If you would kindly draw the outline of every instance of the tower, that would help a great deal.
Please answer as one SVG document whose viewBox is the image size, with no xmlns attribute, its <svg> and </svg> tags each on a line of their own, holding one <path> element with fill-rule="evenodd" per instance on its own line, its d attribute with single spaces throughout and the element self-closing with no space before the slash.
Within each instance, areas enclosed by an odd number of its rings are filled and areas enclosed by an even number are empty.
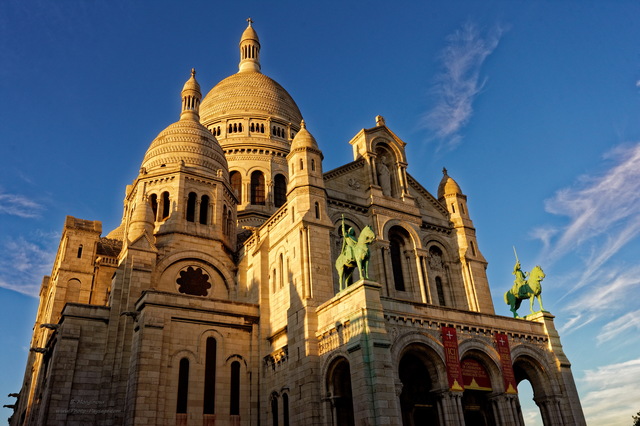
<svg viewBox="0 0 640 426">
<path fill-rule="evenodd" d="M 224 79 L 209 91 L 202 101 L 201 109 L 201 122 L 217 138 L 227 158 L 233 192 L 238 198 L 238 226 L 259 226 L 285 203 L 289 173 L 286 158 L 290 150 L 292 141 L 299 130 L 302 117 L 297 105 L 287 91 L 274 80 L 261 73 L 260 58 L 261 47 L 258 36 L 249 18 L 249 23 L 242 35 L 239 45 L 240 62 L 238 72 Z"/>
<path fill-rule="evenodd" d="M 469 214 L 467 206 L 467 196 L 463 194 L 457 182 L 448 175 L 447 169 L 443 167 L 443 176 L 438 187 L 438 199 L 447 209 L 454 227 L 459 249 L 459 258 L 462 269 L 462 275 L 468 303 L 468 308 L 473 311 L 489 313 L 494 313 L 486 272 L 487 262 L 477 246 L 475 228 Z"/>
</svg>

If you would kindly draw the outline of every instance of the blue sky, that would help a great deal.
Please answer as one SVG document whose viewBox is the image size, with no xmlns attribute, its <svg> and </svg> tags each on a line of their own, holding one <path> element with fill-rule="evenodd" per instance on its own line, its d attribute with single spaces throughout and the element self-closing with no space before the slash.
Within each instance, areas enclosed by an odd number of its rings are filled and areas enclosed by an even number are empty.
<svg viewBox="0 0 640 426">
<path fill-rule="evenodd" d="M 639 409 L 637 385 L 640 380 L 640 263 L 640 25 L 640 2 L 569 1 L 277 2 L 170 2 L 6 0 L 0 3 L 0 236 L 0 364 L 0 399 L 20 389 L 42 276 L 50 273 L 65 215 L 102 221 L 105 234 L 120 223 L 125 186 L 134 179 L 147 147 L 160 131 L 179 118 L 179 93 L 193 66 L 204 92 L 237 70 L 239 37 L 251 15 L 262 42 L 262 71 L 282 84 L 294 98 L 325 155 L 325 171 L 352 160 L 349 140 L 362 128 L 374 127 L 376 114 L 384 115 L 387 125 L 407 143 L 410 173 L 434 194 L 444 165 L 466 193 L 480 248 L 489 263 L 488 274 L 497 314 L 510 314 L 501 296 L 512 283 L 513 245 L 526 271 L 539 263 L 546 272 L 543 295 L 545 308 L 555 315 L 589 424 L 628 424 Z"/>
</svg>

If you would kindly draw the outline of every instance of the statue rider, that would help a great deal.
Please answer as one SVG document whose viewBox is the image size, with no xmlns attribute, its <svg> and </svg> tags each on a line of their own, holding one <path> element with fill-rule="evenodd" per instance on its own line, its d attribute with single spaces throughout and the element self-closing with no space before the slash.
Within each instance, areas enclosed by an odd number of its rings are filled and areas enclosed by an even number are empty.
<svg viewBox="0 0 640 426">
<path fill-rule="evenodd" d="M 520 260 L 517 260 L 512 273 L 515 277 L 514 283 L 517 289 L 521 288 L 524 284 L 526 284 L 526 275 L 521 269 L 521 265 L 519 261 Z"/>
<path fill-rule="evenodd" d="M 354 229 L 345 225 L 344 219 L 344 215 L 342 215 L 342 225 L 341 229 L 343 237 L 342 252 L 349 260 L 353 260 L 355 258 L 354 253 L 354 247 L 356 246 L 357 242 Z"/>
</svg>

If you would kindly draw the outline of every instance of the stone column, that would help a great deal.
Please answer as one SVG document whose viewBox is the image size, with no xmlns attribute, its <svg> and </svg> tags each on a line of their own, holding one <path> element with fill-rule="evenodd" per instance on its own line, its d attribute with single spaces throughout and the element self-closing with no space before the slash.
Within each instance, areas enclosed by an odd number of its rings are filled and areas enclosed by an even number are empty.
<svg viewBox="0 0 640 426">
<path fill-rule="evenodd" d="M 492 408 L 495 420 L 498 425 L 505 426 L 525 426 L 521 419 L 518 408 L 518 402 L 517 395 L 511 395 L 504 393 L 500 394 L 494 395 L 489 398 Z"/>
<path fill-rule="evenodd" d="M 376 155 L 372 155 L 368 157 L 368 162 L 370 167 L 371 173 L 371 180 L 372 184 L 378 186 L 380 185 L 378 181 L 376 160 L 377 156 Z"/>
<path fill-rule="evenodd" d="M 437 401 L 439 416 L 442 424 L 449 426 L 458 425 L 462 426 L 465 424 L 464 419 L 464 415 L 462 407 L 462 397 L 463 393 L 453 391 L 445 390 L 437 392 L 439 398 Z"/>
<path fill-rule="evenodd" d="M 422 303 L 429 303 L 430 297 L 424 265 L 424 258 L 426 255 L 426 251 L 420 249 L 416 249 L 416 260 L 415 258 L 417 273 L 418 271 L 418 279 L 419 291 Z"/>
</svg>

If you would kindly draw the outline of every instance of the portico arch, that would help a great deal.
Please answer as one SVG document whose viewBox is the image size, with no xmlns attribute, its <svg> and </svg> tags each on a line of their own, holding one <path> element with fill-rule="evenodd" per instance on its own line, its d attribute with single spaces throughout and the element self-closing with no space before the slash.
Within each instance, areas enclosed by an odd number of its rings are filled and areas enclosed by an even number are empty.
<svg viewBox="0 0 640 426">
<path fill-rule="evenodd" d="M 556 382 L 549 373 L 550 369 L 545 366 L 545 362 L 537 357 L 531 351 L 527 351 L 531 353 L 523 353 L 515 357 L 513 361 L 513 368 L 516 381 L 518 385 L 525 380 L 529 382 L 533 391 L 533 399 L 539 409 L 544 424 L 563 424 L 561 405 L 561 393 Z"/>
<path fill-rule="evenodd" d="M 414 426 L 426 424 L 433 425 L 441 425 L 443 418 L 441 399 L 439 395 L 443 390 L 439 371 L 445 370 L 440 356 L 429 346 L 419 343 L 411 343 L 401 351 L 397 369 L 399 382 L 397 388 L 400 405 L 403 426 Z"/>
<path fill-rule="evenodd" d="M 350 365 L 348 360 L 343 357 L 337 357 L 330 365 L 327 371 L 326 382 L 327 395 L 331 406 L 332 420 L 332 426 L 355 426 L 355 422 L 353 400 Z"/>
<path fill-rule="evenodd" d="M 495 411 L 493 400 L 496 395 L 504 394 L 504 388 L 502 376 L 495 351 L 494 349 L 475 339 L 471 339 L 461 346 L 461 367 L 465 389 L 462 398 L 462 408 L 466 426 L 488 426 L 496 424 L 498 415 Z"/>
</svg>

